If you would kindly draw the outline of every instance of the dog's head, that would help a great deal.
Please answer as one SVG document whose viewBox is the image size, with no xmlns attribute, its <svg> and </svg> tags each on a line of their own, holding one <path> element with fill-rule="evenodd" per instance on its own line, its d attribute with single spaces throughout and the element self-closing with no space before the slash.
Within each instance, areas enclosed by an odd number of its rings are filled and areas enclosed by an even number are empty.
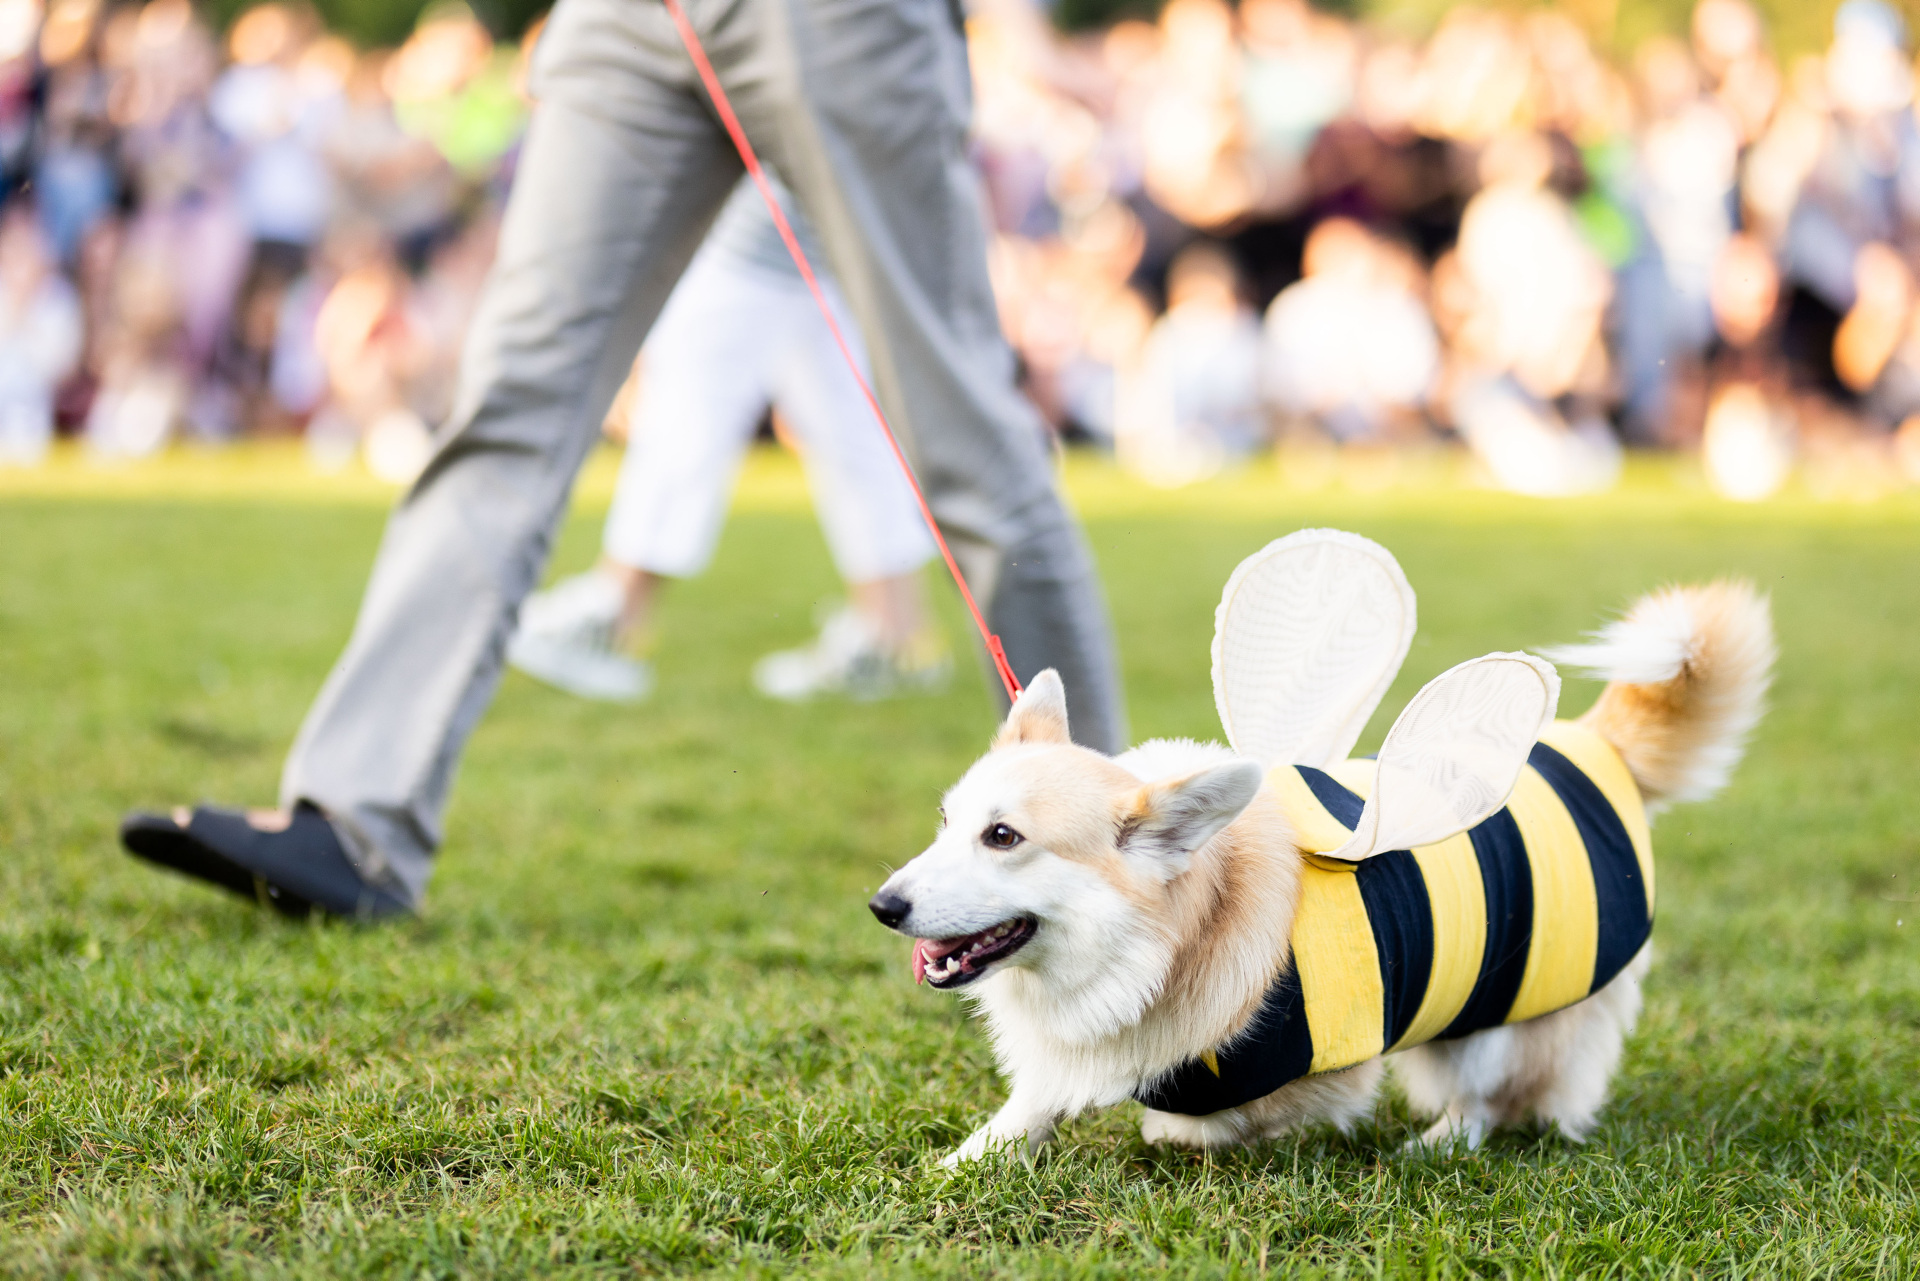
<svg viewBox="0 0 1920 1281">
<path fill-rule="evenodd" d="M 1028 970 L 1058 999 L 1108 990 L 1098 1002 L 1114 1019 L 1137 1013 L 1166 970 L 1173 943 L 1167 909 L 1171 888 L 1198 852 L 1249 805 L 1262 783 L 1262 769 L 1254 762 L 1232 758 L 1179 778 L 1147 783 L 1106 756 L 1070 743 L 1063 687 L 1050 669 L 1037 676 L 1015 704 L 992 748 L 945 796 L 940 831 L 927 849 L 888 879 L 869 905 L 880 922 L 915 939 L 914 973 L 938 989 L 958 989 L 1001 971 Z M 1148 995 L 1122 999 L 1118 989 L 1140 989 Z"/>
</svg>

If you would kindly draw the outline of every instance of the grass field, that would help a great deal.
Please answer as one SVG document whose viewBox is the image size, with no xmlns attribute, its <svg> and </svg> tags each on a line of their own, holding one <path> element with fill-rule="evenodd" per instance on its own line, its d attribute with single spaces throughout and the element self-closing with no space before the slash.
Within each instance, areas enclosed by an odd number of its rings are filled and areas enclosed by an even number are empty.
<svg viewBox="0 0 1920 1281">
<path fill-rule="evenodd" d="M 358 481 L 313 482 L 279 454 L 243 454 L 98 475 L 73 464 L 0 482 L 0 1272 L 25 1274 L 492 1275 L 716 1271 L 769 1276 L 1916 1275 L 1920 1260 L 1920 505 L 1726 507 L 1659 467 L 1610 498 L 1548 505 L 1470 491 L 1297 493 L 1261 470 L 1172 495 L 1142 491 L 1090 461 L 1069 471 L 1113 597 L 1136 735 L 1216 735 L 1206 660 L 1213 603 L 1236 560 L 1300 525 L 1340 524 L 1388 543 L 1422 596 L 1420 638 L 1366 745 L 1419 683 L 1473 653 L 1568 640 L 1639 589 L 1736 571 L 1773 591 L 1784 654 L 1773 709 L 1730 791 L 1659 824 L 1661 906 L 1647 1012 L 1595 1139 L 1512 1134 L 1451 1162 L 1398 1156 L 1411 1122 L 1396 1098 L 1367 1130 L 1209 1158 L 1144 1149 L 1133 1107 L 1071 1123 L 1047 1159 L 944 1178 L 931 1165 L 1001 1099 L 985 1042 L 955 1000 L 912 987 L 905 948 L 863 910 L 870 888 L 929 838 L 938 794 L 987 741 L 991 705 L 973 672 L 942 697 L 878 705 L 768 706 L 746 687 L 752 657 L 802 637 L 833 580 L 790 462 L 757 458 L 716 567 L 668 601 L 657 698 L 638 710 L 585 705 L 511 675 L 468 753 L 425 917 L 386 929 L 292 924 L 126 860 L 112 838 L 121 811 L 200 798 L 269 802 L 283 749 L 348 628 L 388 498 Z M 606 486 L 602 460 L 560 545 L 559 569 L 591 558 Z M 1578 711 L 1594 691 L 1572 683 L 1562 706 Z"/>
</svg>

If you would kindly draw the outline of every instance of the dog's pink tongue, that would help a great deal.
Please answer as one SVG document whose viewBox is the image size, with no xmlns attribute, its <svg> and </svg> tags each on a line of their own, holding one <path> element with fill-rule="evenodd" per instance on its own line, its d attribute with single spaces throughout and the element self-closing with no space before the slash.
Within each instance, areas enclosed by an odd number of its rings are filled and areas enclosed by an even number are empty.
<svg viewBox="0 0 1920 1281">
<path fill-rule="evenodd" d="M 927 965 L 926 953 L 927 941 L 923 939 L 916 939 L 912 954 L 912 964 L 916 985 L 924 984 Z"/>
</svg>

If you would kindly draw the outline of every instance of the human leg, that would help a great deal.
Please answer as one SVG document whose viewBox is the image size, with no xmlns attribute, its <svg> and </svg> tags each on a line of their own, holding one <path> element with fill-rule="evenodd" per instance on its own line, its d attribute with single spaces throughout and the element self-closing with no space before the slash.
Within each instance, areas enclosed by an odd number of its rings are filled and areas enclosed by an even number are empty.
<svg viewBox="0 0 1920 1281">
<path fill-rule="evenodd" d="M 631 651 L 650 625 L 653 601 L 669 578 L 693 576 L 705 568 L 718 541 L 737 468 L 765 406 L 775 346 L 765 335 L 787 328 L 794 299 L 710 244 L 697 255 L 663 309 L 636 369 L 637 388 L 627 408 L 627 446 L 603 533 L 603 554 L 596 566 L 529 597 L 508 650 L 508 662 L 532 676 L 582 697 L 624 702 L 642 698 L 652 687 L 651 668 Z"/>
<path fill-rule="evenodd" d="M 828 249 L 836 277 L 862 327 L 878 390 L 938 519 L 1021 677 L 1055 665 L 1066 682 L 1076 738 L 1109 751 L 1123 746 L 1125 728 L 1108 620 L 1090 554 L 1056 490 L 1044 427 L 1014 386 L 1012 354 L 1001 335 L 986 271 L 986 235 L 977 178 L 965 149 L 969 92 L 964 43 L 947 0 L 743 0 L 764 14 L 763 42 L 744 66 L 718 55 L 714 61 L 750 133 L 796 194 Z"/>
<path fill-rule="evenodd" d="M 768 339 L 791 325 L 797 310 L 791 292 L 759 271 L 708 248 L 699 255 L 670 300 L 648 342 L 628 432 L 628 445 L 602 537 L 607 560 L 665 577 L 690 577 L 702 571 L 710 560 L 723 525 L 738 465 L 773 394 L 777 342 Z"/>
<path fill-rule="evenodd" d="M 687 93 L 679 66 L 660 48 L 658 69 L 630 68 L 620 97 L 592 92 L 605 74 L 604 3 L 561 7 L 541 46 L 542 106 L 536 111 L 503 226 L 499 254 L 466 346 L 455 407 L 435 456 L 390 523 L 352 639 L 301 730 L 283 775 L 282 802 L 309 800 L 327 811 L 369 878 L 394 883 L 416 900 L 425 885 L 455 764 L 465 739 L 494 691 L 515 609 L 542 569 L 574 476 L 644 335 L 738 173 L 704 107 Z M 642 59 L 648 52 L 628 41 L 622 55 Z"/>
<path fill-rule="evenodd" d="M 816 515 L 848 594 L 848 603 L 824 618 L 819 635 L 804 646 L 769 654 L 756 663 L 752 677 L 757 689 L 771 697 L 795 701 L 825 693 L 870 698 L 943 686 L 951 671 L 951 654 L 932 619 L 921 569 L 936 551 L 911 490 L 843 356 L 797 274 L 782 281 L 795 306 L 777 337 L 773 377 L 774 402 L 797 440 L 811 488 Z M 822 283 L 857 364 L 866 372 L 863 341 L 831 281 Z"/>
</svg>

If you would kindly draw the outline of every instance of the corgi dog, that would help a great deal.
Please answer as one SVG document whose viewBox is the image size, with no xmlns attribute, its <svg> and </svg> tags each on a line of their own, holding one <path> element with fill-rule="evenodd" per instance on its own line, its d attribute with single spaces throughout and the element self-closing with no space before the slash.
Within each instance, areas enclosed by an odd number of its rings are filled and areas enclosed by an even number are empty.
<svg viewBox="0 0 1920 1281">
<path fill-rule="evenodd" d="M 1558 680 L 1539 658 L 1495 654 L 1533 700 L 1501 723 L 1517 754 L 1476 782 L 1492 734 L 1457 752 L 1443 742 L 1448 726 L 1507 698 L 1488 686 L 1408 707 L 1375 762 L 1328 763 L 1324 770 L 1187 740 L 1151 741 L 1113 758 L 1072 743 L 1061 681 L 1046 670 L 1018 697 L 990 749 L 946 794 L 934 842 L 887 880 L 868 905 L 883 925 L 912 938 L 915 980 L 969 997 L 985 1020 L 1009 1097 L 944 1163 L 950 1166 L 1014 1145 L 1037 1153 L 1065 1118 L 1135 1098 L 1148 1104 L 1141 1131 L 1148 1142 L 1211 1150 L 1327 1123 L 1346 1131 L 1371 1111 L 1389 1062 L 1415 1111 L 1434 1120 L 1416 1144 L 1477 1146 L 1495 1126 L 1549 1121 L 1576 1142 L 1591 1132 L 1639 1009 L 1652 911 L 1652 867 L 1645 815 L 1714 793 L 1726 780 L 1760 716 L 1775 653 L 1768 604 L 1745 584 L 1724 582 L 1652 593 L 1583 644 L 1556 653 L 1611 683 L 1577 722 L 1553 722 Z M 1403 618 L 1359 683 L 1375 701 L 1405 653 L 1413 619 L 1409 591 Z M 1572 890 L 1556 890 L 1546 845 L 1573 849 Z M 1349 535 L 1323 534 L 1318 556 L 1366 543 Z M 1497 935 L 1516 943 L 1524 963 L 1501 968 Z M 1339 708 L 1354 735 L 1373 705 Z M 1446 788 L 1472 799 L 1447 809 Z"/>
</svg>

